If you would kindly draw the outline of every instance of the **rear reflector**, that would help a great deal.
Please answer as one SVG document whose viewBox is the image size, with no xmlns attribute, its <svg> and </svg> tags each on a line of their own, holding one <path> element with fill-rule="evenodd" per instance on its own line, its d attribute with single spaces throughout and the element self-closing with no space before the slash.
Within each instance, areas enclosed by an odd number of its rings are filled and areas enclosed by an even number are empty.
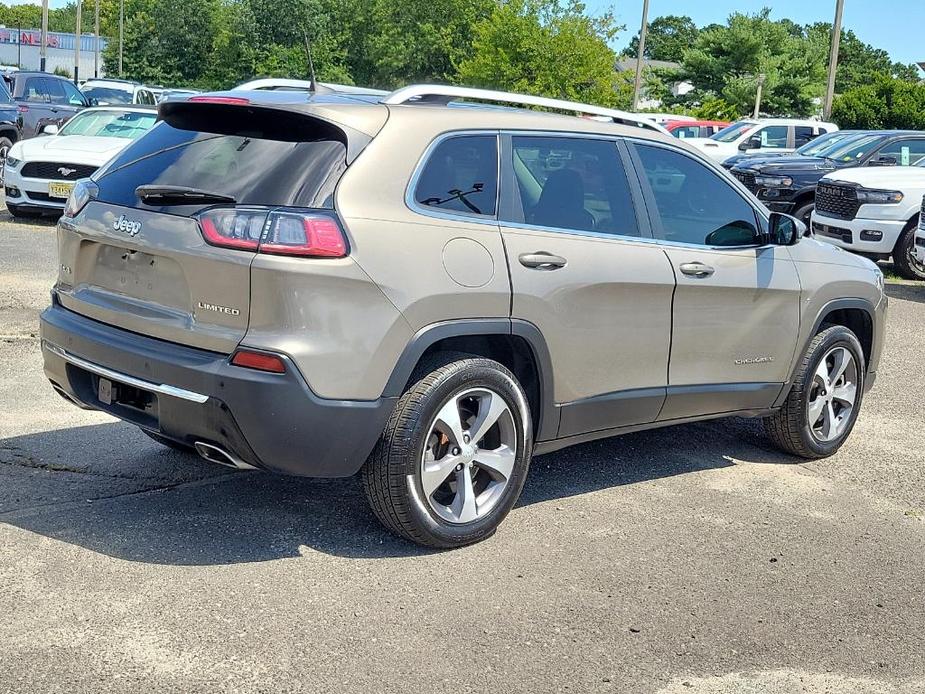
<svg viewBox="0 0 925 694">
<path fill-rule="evenodd" d="M 193 96 L 188 99 L 188 102 L 199 103 L 221 104 L 226 105 L 248 105 L 252 102 L 247 98 L 241 97 L 219 96 L 213 96 L 203 95 L 201 96 Z"/>
<path fill-rule="evenodd" d="M 285 364 L 281 358 L 275 355 L 238 349 L 234 354 L 230 362 L 236 366 L 274 373 L 285 373 L 286 369 Z"/>
</svg>

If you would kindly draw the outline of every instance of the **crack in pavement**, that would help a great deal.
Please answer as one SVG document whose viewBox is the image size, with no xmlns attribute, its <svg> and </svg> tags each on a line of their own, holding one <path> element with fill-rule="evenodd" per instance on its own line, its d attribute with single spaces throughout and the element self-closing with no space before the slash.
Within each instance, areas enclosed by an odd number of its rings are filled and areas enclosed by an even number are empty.
<svg viewBox="0 0 925 694">
<path fill-rule="evenodd" d="M 126 497 L 157 493 L 181 489 L 194 488 L 211 484 L 220 484 L 245 475 L 254 475 L 256 471 L 241 471 L 218 476 L 185 482 L 180 482 L 151 487 L 104 496 L 99 496 L 78 501 L 51 502 L 0 513 L 0 523 L 18 520 L 39 514 L 51 508 L 61 510 L 84 507 L 89 503 L 105 502 Z"/>
</svg>

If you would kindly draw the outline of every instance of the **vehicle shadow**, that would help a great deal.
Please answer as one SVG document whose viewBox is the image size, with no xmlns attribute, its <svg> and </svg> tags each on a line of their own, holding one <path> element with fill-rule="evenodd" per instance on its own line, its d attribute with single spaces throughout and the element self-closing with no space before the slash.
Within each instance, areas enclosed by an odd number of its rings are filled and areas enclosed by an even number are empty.
<svg viewBox="0 0 925 694">
<path fill-rule="evenodd" d="M 295 556 L 313 550 L 348 558 L 406 557 L 429 551 L 394 537 L 382 528 L 368 509 L 359 477 L 326 480 L 284 477 L 258 472 L 238 473 L 210 465 L 193 456 L 154 446 L 139 454 L 124 424 L 112 423 L 28 435 L 0 440 L 0 453 L 14 451 L 30 470 L 19 496 L 30 494 L 29 485 L 61 486 L 41 495 L 56 501 L 0 513 L 0 522 L 120 559 L 157 564 L 186 565 L 215 565 L 264 561 Z M 758 435 L 744 420 L 725 420 L 734 424 L 728 433 L 721 433 L 722 424 L 697 424 L 641 433 L 590 443 L 535 458 L 519 506 L 525 506 L 619 486 L 732 466 L 737 459 L 758 462 L 794 462 L 789 458 L 760 449 L 748 439 Z M 123 444 L 111 454 L 122 468 L 94 468 L 94 460 L 72 459 L 65 465 L 54 451 L 76 451 L 79 459 L 89 440 Z M 80 487 L 80 475 L 93 476 L 99 492 Z M 0 482 L 9 471 L 11 461 L 0 456 Z M 191 466 L 184 479 L 175 470 L 185 464 Z M 158 478 L 160 467 L 169 468 L 169 473 Z"/>
<path fill-rule="evenodd" d="M 885 284 L 885 292 L 889 298 L 920 303 L 925 303 L 925 283 L 917 283 L 901 284 L 893 282 L 889 282 Z"/>
</svg>

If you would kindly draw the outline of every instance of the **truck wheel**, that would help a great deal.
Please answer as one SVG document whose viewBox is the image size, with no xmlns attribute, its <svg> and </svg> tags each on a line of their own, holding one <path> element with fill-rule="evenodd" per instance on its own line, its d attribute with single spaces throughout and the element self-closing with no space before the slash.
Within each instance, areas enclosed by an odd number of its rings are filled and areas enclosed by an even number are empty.
<svg viewBox="0 0 925 694">
<path fill-rule="evenodd" d="M 456 354 L 440 357 L 422 370 L 397 403 L 389 421 L 363 469 L 364 489 L 375 516 L 392 532 L 415 543 L 436 548 L 455 548 L 480 541 L 492 535 L 521 495 L 532 452 L 532 429 L 529 409 L 522 387 L 508 369 L 493 360 Z"/>
<path fill-rule="evenodd" d="M 807 230 L 811 228 L 811 216 L 815 206 L 813 200 L 797 207 L 794 211 L 792 216 L 803 222 L 807 226 Z"/>
<path fill-rule="evenodd" d="M 815 336 L 806 351 L 794 379 L 791 390 L 782 408 L 764 420 L 767 433 L 773 442 L 784 451 L 808 459 L 815 459 L 827 457 L 837 452 L 852 431 L 860 408 L 864 390 L 865 360 L 861 345 L 853 332 L 842 326 L 830 326 Z"/>
<path fill-rule="evenodd" d="M 893 253 L 893 261 L 899 275 L 905 279 L 914 280 L 925 280 L 925 265 L 914 256 L 915 244 L 915 234 L 918 221 L 916 218 L 906 227 L 898 240 Z"/>
</svg>

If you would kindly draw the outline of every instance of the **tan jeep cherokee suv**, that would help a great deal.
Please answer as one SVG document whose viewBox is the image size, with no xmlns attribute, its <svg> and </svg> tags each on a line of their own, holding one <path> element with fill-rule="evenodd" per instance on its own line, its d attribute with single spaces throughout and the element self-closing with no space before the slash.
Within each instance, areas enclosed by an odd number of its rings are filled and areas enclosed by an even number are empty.
<svg viewBox="0 0 925 694">
<path fill-rule="evenodd" d="M 136 425 L 155 440 L 227 465 L 323 478 L 361 473 L 373 511 L 389 529 L 413 541 L 442 548 L 463 545 L 490 536 L 519 498 L 532 455 L 630 431 L 731 415 L 764 417 L 771 440 L 791 454 L 814 459 L 835 453 L 849 435 L 879 363 L 886 306 L 881 274 L 871 262 L 804 236 L 797 220 L 769 212 L 717 165 L 640 118 L 589 106 L 459 88 L 410 87 L 387 96 L 231 92 L 160 104 L 161 122 L 74 190 L 59 228 L 60 273 L 41 325 L 45 371 L 58 393 L 84 407 L 105 411 Z M 568 115 L 498 107 L 497 102 L 546 106 Z"/>
</svg>

